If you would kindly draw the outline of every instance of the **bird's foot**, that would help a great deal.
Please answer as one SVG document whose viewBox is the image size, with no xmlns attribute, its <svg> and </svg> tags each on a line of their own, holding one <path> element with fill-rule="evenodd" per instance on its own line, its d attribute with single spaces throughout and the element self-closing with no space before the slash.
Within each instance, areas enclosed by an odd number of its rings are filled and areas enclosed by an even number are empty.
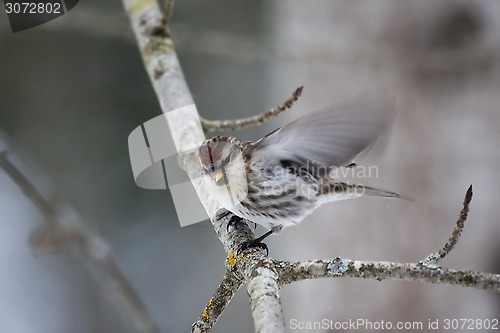
<svg viewBox="0 0 500 333">
<path fill-rule="evenodd" d="M 238 253 L 247 249 L 254 247 L 258 247 L 266 251 L 266 257 L 269 253 L 268 247 L 264 242 L 263 244 L 263 240 L 272 234 L 283 228 L 279 227 L 277 228 L 275 227 L 261 236 L 253 240 L 247 241 L 244 242 L 240 244 L 238 249 Z"/>
<path fill-rule="evenodd" d="M 238 229 L 237 225 L 240 223 L 245 223 L 240 221 L 244 220 L 240 217 L 236 215 L 233 215 L 228 222 L 227 225 L 226 231 L 229 232 L 229 228 L 232 227 Z"/>
<path fill-rule="evenodd" d="M 253 239 L 255 240 L 246 241 L 240 244 L 238 248 L 238 253 L 239 253 L 246 250 L 250 248 L 260 248 L 266 251 L 266 256 L 270 255 L 269 254 L 269 250 L 267 245 L 260 240 L 258 239 Z"/>
</svg>

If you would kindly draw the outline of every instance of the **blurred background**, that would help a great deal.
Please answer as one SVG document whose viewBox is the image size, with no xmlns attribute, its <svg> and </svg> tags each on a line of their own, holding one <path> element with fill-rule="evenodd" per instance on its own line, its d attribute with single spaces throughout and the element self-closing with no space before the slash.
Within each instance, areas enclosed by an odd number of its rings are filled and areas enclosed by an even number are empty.
<svg viewBox="0 0 500 333">
<path fill-rule="evenodd" d="M 465 231 L 455 250 L 442 262 L 442 266 L 500 273 L 500 229 L 498 201 L 500 150 L 500 2 L 496 0 L 461 1 L 331 0 L 303 1 L 177 0 L 171 28 L 181 63 L 201 116 L 211 119 L 227 119 L 253 115 L 284 101 L 299 84 L 305 86 L 303 95 L 292 110 L 263 126 L 233 134 L 243 139 L 256 139 L 296 117 L 377 86 L 392 84 L 401 111 L 383 151 L 358 164 L 378 165 L 378 176 L 365 182 L 412 197 L 413 202 L 367 198 L 324 205 L 303 223 L 267 240 L 272 257 L 289 260 L 343 257 L 352 259 L 415 262 L 440 248 L 451 234 L 468 185 L 474 184 L 474 197 Z M 91 229 L 110 242 L 116 259 L 163 333 L 187 331 L 200 314 L 224 274 L 225 253 L 208 221 L 181 229 L 168 191 L 143 190 L 135 185 L 129 163 L 127 137 L 132 130 L 161 112 L 141 61 L 138 50 L 120 1 L 86 0 L 55 21 L 13 35 L 4 11 L 0 9 L 0 129 L 11 137 L 17 150 L 28 162 L 28 172 L 44 191 L 55 191 L 74 206 Z M 74 255 L 62 253 L 45 256 L 35 255 L 27 242 L 29 237 L 44 218 L 4 172 L 0 170 L 0 332 L 74 333 L 87 332 L 134 332 L 129 322 L 115 311 L 99 286 Z M 281 290 L 287 330 L 291 319 L 310 321 L 322 320 L 421 321 L 450 318 L 500 318 L 500 297 L 492 292 L 412 282 L 339 279 L 298 282 Z M 242 288 L 215 326 L 215 332 L 252 332 L 253 326 L 246 288 Z"/>
</svg>

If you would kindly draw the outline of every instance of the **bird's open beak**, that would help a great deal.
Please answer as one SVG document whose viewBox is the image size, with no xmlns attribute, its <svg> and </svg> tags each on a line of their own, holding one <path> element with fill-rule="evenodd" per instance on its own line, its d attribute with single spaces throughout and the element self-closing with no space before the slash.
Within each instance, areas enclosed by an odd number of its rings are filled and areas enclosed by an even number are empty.
<svg viewBox="0 0 500 333">
<path fill-rule="evenodd" d="M 220 186 L 224 184 L 224 175 L 222 171 L 223 170 L 217 170 L 215 173 L 215 181 L 218 186 Z"/>
</svg>

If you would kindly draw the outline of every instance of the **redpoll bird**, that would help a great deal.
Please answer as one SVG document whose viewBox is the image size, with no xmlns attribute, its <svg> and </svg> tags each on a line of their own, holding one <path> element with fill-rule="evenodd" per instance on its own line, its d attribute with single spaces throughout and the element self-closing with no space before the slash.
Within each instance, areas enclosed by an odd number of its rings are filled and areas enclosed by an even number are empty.
<svg viewBox="0 0 500 333">
<path fill-rule="evenodd" d="M 259 243 L 270 234 L 299 223 L 323 203 L 358 197 L 364 195 L 399 198 L 399 194 L 362 185 L 353 185 L 333 179 L 331 175 L 336 167 L 350 167 L 354 158 L 375 142 L 388 126 L 395 109 L 386 96 L 366 96 L 356 98 L 334 106 L 308 114 L 269 134 L 255 142 L 241 140 L 227 136 L 217 136 L 205 141 L 199 149 L 202 178 L 205 189 L 220 206 L 240 217 L 261 225 L 271 230 L 255 241 Z"/>
</svg>

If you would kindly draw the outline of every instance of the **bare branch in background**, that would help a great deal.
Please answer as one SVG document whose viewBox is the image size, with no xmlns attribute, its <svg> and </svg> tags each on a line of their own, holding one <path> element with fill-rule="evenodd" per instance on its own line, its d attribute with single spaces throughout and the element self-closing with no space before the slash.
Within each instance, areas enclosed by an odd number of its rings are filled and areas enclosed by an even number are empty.
<svg viewBox="0 0 500 333">
<path fill-rule="evenodd" d="M 123 309 L 123 303 L 126 307 L 125 318 L 130 318 L 138 332 L 145 333 L 158 333 L 156 326 L 139 297 L 116 263 L 112 255 L 110 247 L 101 237 L 85 229 L 85 223 L 70 205 L 60 202 L 51 202 L 42 195 L 33 184 L 16 166 L 8 156 L 15 154 L 10 149 L 5 137 L 0 137 L 0 166 L 19 187 L 28 198 L 44 215 L 46 223 L 36 230 L 30 239 L 33 249 L 40 253 L 50 253 L 68 249 L 79 256 L 85 265 L 96 279 L 98 284 L 110 297 L 117 309 Z"/>
<path fill-rule="evenodd" d="M 436 49 L 430 54 L 417 52 L 408 56 L 401 56 L 387 48 L 382 52 L 375 47 L 381 40 L 376 38 L 365 39 L 360 43 L 349 48 L 335 49 L 326 48 L 318 45 L 300 49 L 295 48 L 289 49 L 281 44 L 274 43 L 269 39 L 254 36 L 247 34 L 209 29 L 205 28 L 201 29 L 181 22 L 176 22 L 169 27 L 173 30 L 182 50 L 189 50 L 208 55 L 246 63 L 275 61 L 300 63 L 306 59 L 311 62 L 330 64 L 334 66 L 351 66 L 355 68 L 362 66 L 369 68 L 388 68 L 409 71 L 417 70 L 429 72 L 447 70 L 451 68 L 461 68 L 465 70 L 480 71 L 491 66 L 498 66 L 500 50 L 498 43 L 487 48 L 468 48 L 458 52 L 454 49 Z M 113 39 L 128 43 L 135 42 L 125 28 L 123 17 L 120 12 L 111 9 L 107 10 L 82 2 L 77 11 L 72 12 L 70 17 L 63 17 L 59 20 L 54 21 L 49 25 L 41 25 L 37 29 L 45 31 L 57 31 L 63 27 L 66 31 L 70 31 L 108 40 Z M 6 24 L 2 29 L 10 29 Z M 164 0 L 166 5 L 171 0 Z M 163 12 L 168 11 L 165 5 Z"/>
<path fill-rule="evenodd" d="M 10 153 L 6 137 L 3 133 L 0 137 L 0 166 L 11 178 L 19 187 L 23 192 L 35 205 L 43 214 L 48 223 L 54 223 L 56 220 L 56 213 L 51 205 L 38 191 L 35 187 L 6 156 Z"/>
<path fill-rule="evenodd" d="M 202 119 L 202 126 L 205 131 L 232 131 L 257 126 L 262 124 L 268 121 L 277 116 L 284 111 L 292 107 L 293 105 L 301 95 L 304 86 L 299 86 L 293 93 L 291 97 L 281 104 L 256 116 L 233 120 L 212 120 Z"/>
</svg>

